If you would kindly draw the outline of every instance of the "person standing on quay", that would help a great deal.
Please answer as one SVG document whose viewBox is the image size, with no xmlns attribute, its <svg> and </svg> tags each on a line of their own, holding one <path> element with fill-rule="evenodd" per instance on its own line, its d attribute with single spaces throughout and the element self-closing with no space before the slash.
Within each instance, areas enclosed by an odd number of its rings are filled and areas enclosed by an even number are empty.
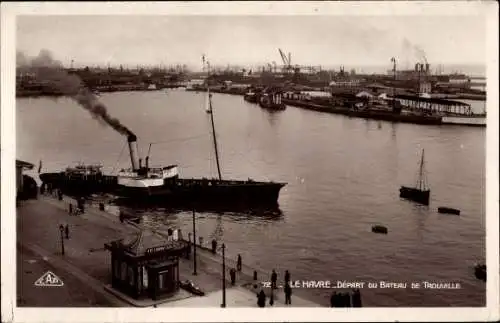
<svg viewBox="0 0 500 323">
<path fill-rule="evenodd" d="M 352 307 L 362 307 L 362 304 L 360 291 L 359 289 L 355 289 L 352 294 Z"/>
<path fill-rule="evenodd" d="M 260 293 L 258 293 L 257 298 L 257 303 L 259 307 L 265 307 L 266 297 L 265 292 L 261 289 Z"/>
<path fill-rule="evenodd" d="M 240 271 L 241 273 L 242 267 L 242 258 L 240 254 L 238 254 L 237 259 L 237 271 Z"/>
<path fill-rule="evenodd" d="M 337 299 L 337 293 L 335 292 L 333 292 L 330 298 L 330 307 L 336 307 L 337 303 L 336 305 Z"/>
<path fill-rule="evenodd" d="M 290 284 L 286 284 L 284 289 L 285 295 L 285 305 L 291 305 L 291 296 L 292 292 Z"/>
<path fill-rule="evenodd" d="M 271 276 L 271 288 L 272 290 L 277 289 L 277 274 L 275 270 L 273 268 Z"/>
<path fill-rule="evenodd" d="M 284 277 L 285 285 L 290 283 L 290 274 L 288 270 L 286 270 L 285 273 Z"/>
<path fill-rule="evenodd" d="M 212 239 L 212 253 L 215 254 L 216 254 L 217 246 L 217 241 L 214 239 Z"/>
<path fill-rule="evenodd" d="M 234 268 L 232 268 L 230 269 L 230 273 L 231 285 L 235 286 L 233 285 L 235 285 L 236 276 L 236 272 Z"/>
</svg>

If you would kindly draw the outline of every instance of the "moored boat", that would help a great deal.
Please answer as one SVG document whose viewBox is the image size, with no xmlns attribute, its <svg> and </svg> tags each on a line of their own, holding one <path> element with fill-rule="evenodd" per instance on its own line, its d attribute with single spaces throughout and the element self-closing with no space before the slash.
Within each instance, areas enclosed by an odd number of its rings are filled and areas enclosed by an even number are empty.
<svg viewBox="0 0 500 323">
<path fill-rule="evenodd" d="M 244 100 L 251 103 L 257 103 L 258 101 L 258 95 L 257 93 L 252 91 L 248 91 L 248 92 L 244 94 Z"/>
<path fill-rule="evenodd" d="M 430 194 L 430 190 L 427 185 L 425 176 L 424 161 L 424 150 L 422 150 L 422 155 L 420 163 L 418 178 L 416 186 L 414 187 L 401 186 L 400 191 L 400 197 L 406 199 L 425 205 L 429 205 Z"/>
<path fill-rule="evenodd" d="M 387 234 L 388 232 L 388 231 L 387 227 L 380 225 L 376 225 L 372 226 L 372 232 L 377 233 L 383 234 Z"/>
<path fill-rule="evenodd" d="M 284 104 L 282 100 L 283 96 L 282 97 L 282 92 L 277 90 L 268 90 L 270 89 L 266 90 L 260 95 L 259 100 L 259 105 L 263 108 L 271 110 L 284 110 L 286 109 L 286 105 Z"/>
<path fill-rule="evenodd" d="M 438 207 L 438 212 L 441 213 L 449 214 L 460 215 L 460 210 L 454 208 L 446 207 Z"/>
</svg>

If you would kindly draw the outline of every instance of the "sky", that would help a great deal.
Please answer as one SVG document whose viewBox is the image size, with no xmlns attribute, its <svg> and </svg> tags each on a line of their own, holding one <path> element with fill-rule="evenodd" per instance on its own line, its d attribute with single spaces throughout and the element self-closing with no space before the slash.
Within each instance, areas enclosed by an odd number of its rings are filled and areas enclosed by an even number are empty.
<svg viewBox="0 0 500 323">
<path fill-rule="evenodd" d="M 201 68 L 201 57 L 204 53 L 212 65 L 224 66 L 230 64 L 250 66 L 275 62 L 282 65 L 278 47 L 286 53 L 291 52 L 292 64 L 309 65 L 320 65 L 324 67 L 381 65 L 391 67 L 390 59 L 395 56 L 401 67 L 411 67 L 425 55 L 430 64 L 485 64 L 486 23 L 484 16 L 375 16 L 371 17 L 348 16 L 210 16 L 17 16 L 17 49 L 33 57 L 42 49 L 50 50 L 55 58 L 67 65 L 74 59 L 75 66 L 93 65 L 122 64 L 127 66 L 164 64 L 186 64 L 192 68 Z"/>
</svg>

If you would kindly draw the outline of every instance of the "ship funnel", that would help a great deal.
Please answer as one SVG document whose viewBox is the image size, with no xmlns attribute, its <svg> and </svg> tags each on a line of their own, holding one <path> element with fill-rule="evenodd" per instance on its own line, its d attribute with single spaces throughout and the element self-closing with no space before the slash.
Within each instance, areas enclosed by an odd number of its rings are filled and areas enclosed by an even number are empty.
<svg viewBox="0 0 500 323">
<path fill-rule="evenodd" d="M 137 137 L 134 135 L 132 134 L 128 136 L 128 142 L 130 154 L 132 168 L 133 170 L 137 170 L 138 169 L 137 154 Z"/>
<path fill-rule="evenodd" d="M 142 160 L 143 159 L 139 158 L 139 169 L 143 168 L 142 167 Z"/>
<path fill-rule="evenodd" d="M 145 157 L 145 165 L 146 169 L 149 169 L 149 156 Z"/>
</svg>

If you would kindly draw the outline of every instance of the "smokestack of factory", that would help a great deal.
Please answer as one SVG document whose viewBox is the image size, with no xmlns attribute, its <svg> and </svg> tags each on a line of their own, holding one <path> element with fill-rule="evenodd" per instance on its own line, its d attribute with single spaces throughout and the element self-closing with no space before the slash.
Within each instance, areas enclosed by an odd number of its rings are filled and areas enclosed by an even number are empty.
<svg viewBox="0 0 500 323">
<path fill-rule="evenodd" d="M 134 134 L 130 134 L 128 137 L 128 142 L 130 155 L 132 168 L 134 170 L 138 170 L 139 168 L 137 158 L 138 158 L 137 151 L 137 138 Z"/>
<path fill-rule="evenodd" d="M 419 65 L 417 62 L 415 65 L 415 71 L 418 72 L 419 66 Z"/>
<path fill-rule="evenodd" d="M 426 72 L 429 73 L 430 71 L 430 64 L 426 63 Z"/>
</svg>

